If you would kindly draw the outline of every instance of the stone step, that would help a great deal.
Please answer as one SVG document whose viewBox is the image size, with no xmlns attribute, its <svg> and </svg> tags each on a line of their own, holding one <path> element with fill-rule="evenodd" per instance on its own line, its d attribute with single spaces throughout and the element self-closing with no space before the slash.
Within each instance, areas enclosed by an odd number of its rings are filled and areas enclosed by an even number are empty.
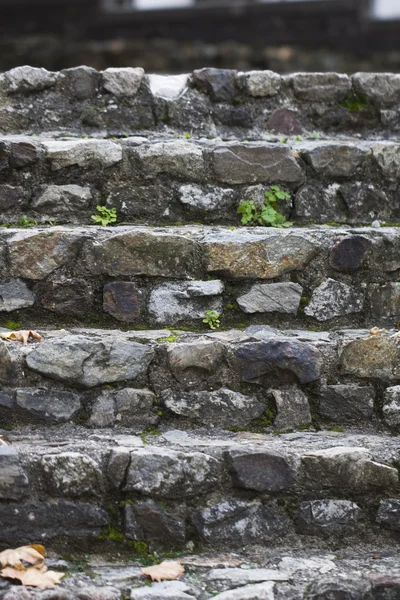
<svg viewBox="0 0 400 600">
<path fill-rule="evenodd" d="M 111 560 L 104 557 L 81 557 L 78 563 L 70 559 L 59 559 L 56 555 L 46 561 L 53 570 L 67 571 L 67 576 L 51 595 L 64 600 L 158 600 L 166 598 L 177 600 L 207 600 L 215 597 L 219 600 L 286 600 L 290 598 L 318 599 L 333 598 L 345 598 L 361 600 L 396 600 L 400 595 L 399 546 L 375 547 L 367 543 L 331 551 L 319 543 L 310 550 L 294 547 L 284 551 L 264 546 L 257 550 L 241 549 L 230 554 L 215 552 L 196 554 L 185 553 L 178 558 L 185 570 L 179 581 L 168 581 L 152 583 L 140 570 L 143 563 L 148 566 L 149 561 L 157 562 L 157 555 L 150 555 L 149 559 L 124 561 L 120 558 Z M 15 587 L 5 583 L 0 595 L 1 600 L 47 600 L 50 592 Z"/>
<path fill-rule="evenodd" d="M 194 431 L 167 430 L 159 435 L 141 436 L 100 429 L 88 435 L 86 430 L 67 426 L 57 431 L 36 428 L 34 432 L 14 431 L 9 433 L 10 444 L 0 447 L 1 472 L 0 485 L 0 544 L 4 547 L 42 540 L 53 549 L 69 543 L 71 550 L 103 552 L 116 537 L 122 542 L 133 541 L 132 549 L 166 550 L 181 549 L 188 543 L 196 541 L 197 547 L 234 551 L 245 546 L 262 545 L 279 548 L 292 544 L 312 547 L 316 538 L 337 540 L 342 545 L 364 539 L 377 544 L 388 543 L 398 535 L 399 526 L 398 458 L 400 447 L 399 438 L 382 435 L 325 432 L 270 435 L 225 432 L 209 429 Z"/>
<path fill-rule="evenodd" d="M 284 135 L 298 135 L 315 130 L 330 132 L 387 132 L 398 137 L 398 105 L 400 98 L 399 74 L 359 73 L 352 76 L 334 73 L 300 73 L 284 76 L 268 71 L 254 71 L 246 73 L 216 69 L 200 69 L 191 74 L 173 76 L 145 75 L 142 68 L 107 69 L 101 73 L 89 67 L 78 67 L 56 73 L 23 65 L 0 75 L 0 131 L 4 133 L 39 133 L 43 131 L 65 130 L 89 134 L 99 130 L 120 134 L 146 130 L 170 130 L 212 136 L 220 136 L 246 139 L 274 131 Z"/>
<path fill-rule="evenodd" d="M 338 330 L 334 332 L 317 332 L 293 330 L 279 331 L 267 326 L 252 326 L 244 330 L 218 331 L 200 334 L 166 330 L 130 331 L 81 329 L 40 331 L 44 339 L 23 345 L 18 341 L 0 341 L 0 424 L 5 431 L 25 424 L 50 426 L 73 423 L 90 428 L 115 428 L 115 432 L 127 430 L 138 433 L 157 432 L 157 428 L 217 427 L 225 430 L 276 433 L 291 430 L 327 430 L 398 434 L 400 430 L 400 340 L 389 333 L 372 337 L 367 330 Z"/>
<path fill-rule="evenodd" d="M 222 327 L 264 324 L 266 316 L 271 326 L 303 329 L 351 327 L 396 326 L 399 314 L 400 228 L 341 228 L 312 227 L 283 229 L 271 228 L 231 228 L 197 226 L 153 228 L 143 226 L 93 227 L 56 226 L 24 228 L 0 228 L 0 324 L 8 327 L 10 318 L 28 328 L 53 324 L 56 315 L 58 327 L 80 325 L 152 327 L 197 327 L 203 330 L 209 326 L 203 323 L 206 310 L 221 314 Z"/>
<path fill-rule="evenodd" d="M 195 222 L 240 225 L 241 217 L 236 210 L 242 201 L 253 200 L 260 208 L 271 185 L 277 185 L 288 195 L 275 205 L 282 215 L 296 223 L 325 223 L 370 224 L 377 220 L 383 223 L 398 223 L 400 219 L 400 202 L 397 187 L 400 170 L 400 143 L 391 141 L 346 139 L 297 141 L 293 138 L 284 144 L 275 137 L 268 141 L 258 140 L 254 142 L 186 139 L 181 134 L 180 139 L 153 135 L 146 137 L 129 137 L 125 139 L 54 139 L 20 136 L 7 136 L 0 138 L 0 207 L 2 224 L 34 221 L 52 223 L 92 224 L 97 205 L 116 209 L 118 222 L 135 223 L 166 224 Z"/>
</svg>

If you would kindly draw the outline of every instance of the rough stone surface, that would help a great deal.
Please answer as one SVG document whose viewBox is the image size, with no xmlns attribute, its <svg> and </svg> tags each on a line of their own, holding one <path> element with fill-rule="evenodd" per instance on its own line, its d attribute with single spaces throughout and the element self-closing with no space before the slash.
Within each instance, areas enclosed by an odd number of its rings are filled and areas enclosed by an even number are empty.
<svg viewBox="0 0 400 600">
<path fill-rule="evenodd" d="M 170 100 L 178 98 L 187 90 L 189 76 L 188 74 L 170 75 L 167 76 L 158 74 L 149 74 L 147 77 L 152 94 L 156 97 Z"/>
<path fill-rule="evenodd" d="M 104 391 L 103 391 L 101 395 L 94 401 L 88 425 L 96 428 L 113 427 L 115 423 L 115 401 L 113 396 Z"/>
<path fill-rule="evenodd" d="M 167 357 L 170 369 L 178 381 L 184 381 L 191 378 L 194 371 L 199 375 L 203 372 L 205 378 L 218 370 L 225 356 L 225 348 L 220 342 L 210 341 L 205 342 L 177 344 L 168 344 L 167 351 Z"/>
<path fill-rule="evenodd" d="M 16 393 L 16 400 L 17 406 L 27 411 L 36 417 L 45 421 L 56 423 L 62 423 L 70 421 L 81 408 L 81 402 L 78 396 L 70 392 L 53 389 L 49 390 L 33 388 L 19 388 Z"/>
<path fill-rule="evenodd" d="M 310 535 L 340 535 L 346 533 L 355 527 L 360 515 L 360 508 L 356 503 L 346 500 L 337 500 L 326 499 L 322 500 L 313 500 L 300 503 L 299 509 L 296 521 L 296 527 L 299 532 Z"/>
<path fill-rule="evenodd" d="M 297 73 L 289 77 L 292 84 L 295 96 L 300 100 L 306 102 L 319 102 L 336 103 L 345 98 L 351 89 L 351 80 L 347 75 L 334 73 Z"/>
<path fill-rule="evenodd" d="M 370 490 L 385 490 L 396 489 L 398 482 L 398 473 L 396 469 L 370 460 L 365 449 L 357 447 L 337 447 L 305 453 L 301 458 L 303 473 L 303 481 L 306 488 L 318 490 L 325 489 L 332 489 L 341 490 L 351 488 L 354 493 L 364 493 Z"/>
<path fill-rule="evenodd" d="M 317 174 L 325 178 L 348 178 L 354 176 L 365 160 L 367 155 L 366 151 L 363 151 L 358 147 L 346 144 L 332 143 L 319 145 L 305 152 L 305 158 Z"/>
<path fill-rule="evenodd" d="M 360 312 L 362 310 L 364 301 L 364 294 L 353 287 L 329 278 L 313 291 L 310 303 L 306 307 L 304 311 L 306 315 L 310 316 L 320 321 L 325 321 L 337 317 Z"/>
<path fill-rule="evenodd" d="M 261 492 L 275 492 L 289 489 L 294 482 L 294 474 L 285 457 L 279 453 L 272 450 L 249 449 L 245 450 L 234 449 L 226 452 L 226 456 L 231 470 L 234 485 L 240 488 L 249 489 Z"/>
<path fill-rule="evenodd" d="M 42 456 L 39 461 L 39 465 L 43 479 L 44 487 L 52 494 L 56 497 L 65 497 L 76 498 L 84 496 L 89 496 L 96 495 L 102 490 L 102 474 L 98 465 L 93 459 L 86 455 L 76 452 L 63 452 L 56 455 L 50 454 Z"/>
<path fill-rule="evenodd" d="M 171 450 L 143 449 L 132 452 L 124 491 L 136 492 L 157 497 L 174 498 L 189 497 L 207 493 L 218 485 L 220 470 L 220 462 L 213 457 L 199 453 L 185 453 Z"/>
<path fill-rule="evenodd" d="M 384 393 L 384 399 L 382 409 L 383 419 L 386 424 L 390 427 L 394 427 L 396 428 L 400 426 L 400 386 L 387 387 Z"/>
<path fill-rule="evenodd" d="M 238 297 L 237 301 L 240 307 L 245 313 L 268 312 L 275 312 L 289 314 L 296 314 L 299 307 L 302 294 L 302 288 L 299 284 L 288 282 L 284 283 L 254 284 L 247 294 Z"/>
<path fill-rule="evenodd" d="M 375 389 L 371 386 L 361 386 L 349 384 L 341 384 L 337 385 L 326 385 L 322 386 L 320 391 L 318 413 L 323 420 L 339 423 L 351 423 L 356 424 L 371 421 L 373 414 L 375 395 Z"/>
<path fill-rule="evenodd" d="M 50 185 L 41 188 L 38 195 L 32 202 L 32 208 L 41 213 L 41 220 L 48 220 L 54 218 L 60 220 L 67 220 L 73 223 L 76 219 L 76 213 L 83 211 L 89 207 L 92 197 L 90 188 L 77 185 Z"/>
<path fill-rule="evenodd" d="M 44 142 L 51 165 L 52 170 L 55 171 L 69 167 L 75 166 L 88 168 L 95 167 L 107 168 L 119 163 L 122 159 L 122 150 L 121 146 L 109 140 L 83 139 L 79 140 L 59 141 L 48 141 Z"/>
<path fill-rule="evenodd" d="M 395 531 L 400 531 L 400 501 L 397 499 L 383 499 L 380 503 L 377 515 L 377 522 Z"/>
<path fill-rule="evenodd" d="M 266 379 L 279 373 L 283 378 L 288 377 L 292 380 L 297 380 L 301 383 L 309 383 L 318 379 L 321 367 L 321 356 L 319 350 L 311 344 L 292 340 L 278 340 L 273 339 L 263 342 L 248 343 L 241 346 L 236 352 L 237 357 L 242 360 L 242 381 L 254 383 L 262 383 Z"/>
<path fill-rule="evenodd" d="M 89 282 L 82 278 L 57 278 L 57 279 L 39 283 L 35 286 L 35 291 L 38 295 L 40 305 L 47 310 L 62 315 L 70 315 L 82 318 L 85 314 L 91 310 L 93 306 L 93 291 Z"/>
<path fill-rule="evenodd" d="M 0 506 L 0 523 L 2 544 L 9 544 L 11 548 L 29 543 L 35 543 L 39 540 L 48 540 L 65 536 L 73 539 L 88 538 L 95 538 L 99 536 L 103 528 L 109 524 L 109 518 L 106 512 L 96 505 L 78 503 L 70 501 L 61 501 L 54 503 L 46 503 L 28 504 L 16 506 L 11 504 Z"/>
<path fill-rule="evenodd" d="M 66 78 L 68 87 L 71 91 L 77 100 L 84 100 L 92 98 L 97 93 L 101 78 L 101 74 L 96 69 L 85 66 L 79 66 L 63 70 L 63 73 Z"/>
<path fill-rule="evenodd" d="M 158 422 L 158 418 L 154 410 L 155 395 L 152 391 L 145 389 L 124 388 L 116 392 L 115 397 L 115 424 L 124 427 L 128 427 L 136 431 L 143 431 L 147 426 L 154 425 Z"/>
<path fill-rule="evenodd" d="M 205 167 L 202 149 L 189 141 L 183 140 L 169 142 L 160 142 L 149 145 L 142 145 L 133 150 L 133 154 L 143 175 L 147 179 L 154 179 L 162 174 L 192 181 L 203 180 Z"/>
<path fill-rule="evenodd" d="M 318 577 L 311 585 L 305 596 L 308 600 L 329 600 L 327 599 L 337 600 L 341 599 L 346 600 L 363 600 L 363 598 L 368 597 L 368 585 L 363 581 L 354 581 L 353 579 L 343 578 L 339 580 L 337 577 L 326 578 L 322 577 Z"/>
<path fill-rule="evenodd" d="M 103 310 L 118 320 L 125 322 L 135 322 L 140 316 L 142 304 L 142 292 L 135 283 L 122 281 L 106 283 L 103 289 Z"/>
<path fill-rule="evenodd" d="M 299 389 L 294 387 L 289 389 L 272 390 L 272 395 L 276 404 L 277 410 L 277 415 L 274 421 L 274 427 L 280 430 L 290 429 L 303 426 L 307 426 L 311 424 L 311 414 L 308 399 L 306 395 Z"/>
<path fill-rule="evenodd" d="M 400 311 L 400 282 L 391 282 L 383 285 L 375 284 L 369 284 L 368 289 L 371 311 L 375 317 L 382 319 L 390 319 L 390 317 L 398 318 Z"/>
<path fill-rule="evenodd" d="M 24 282 L 19 279 L 13 279 L 0 282 L 0 311 L 9 312 L 32 306 L 35 302 L 35 296 L 29 289 Z"/>
<path fill-rule="evenodd" d="M 31 140 L 21 140 L 19 141 L 15 141 L 10 143 L 11 157 L 11 166 L 15 168 L 21 168 L 33 165 L 38 161 L 41 155 L 41 149 L 39 145 Z"/>
<path fill-rule="evenodd" d="M 43 68 L 39 68 L 27 66 L 21 66 L 10 70 L 4 76 L 7 81 L 9 92 L 16 93 L 37 92 L 53 86 L 57 80 L 57 73 L 52 73 Z"/>
<path fill-rule="evenodd" d="M 399 366 L 400 354 L 400 349 L 397 340 L 380 337 L 376 337 L 371 336 L 363 339 L 358 339 L 345 344 L 341 352 L 340 361 L 340 367 L 342 373 L 364 378 L 376 378 L 390 381 L 400 379 L 400 370 Z"/>
<path fill-rule="evenodd" d="M 209 213 L 231 207 L 233 204 L 233 197 L 234 191 L 230 189 L 217 188 L 213 186 L 203 188 L 194 184 L 190 184 L 188 185 L 182 185 L 179 189 L 179 201 L 186 207 L 190 209 L 202 211 Z"/>
<path fill-rule="evenodd" d="M 288 148 L 264 144 L 251 144 L 247 145 L 231 145 L 213 150 L 213 160 L 215 176 L 220 181 L 230 184 L 274 182 L 301 183 L 304 177 L 303 171 Z"/>
<path fill-rule="evenodd" d="M 269 97 L 274 96 L 279 92 L 281 85 L 281 77 L 277 74 L 271 71 L 266 70 L 264 71 L 250 71 L 243 74 L 239 74 L 239 79 L 242 81 L 248 94 L 253 97 Z"/>
<path fill-rule="evenodd" d="M 126 68 L 107 68 L 102 74 L 102 80 L 104 89 L 118 98 L 132 98 L 137 94 L 144 76 L 144 70 L 140 68 L 124 67 Z"/>
<path fill-rule="evenodd" d="M 152 583 L 151 587 L 147 586 L 135 588 L 131 590 L 130 600 L 194 600 L 194 596 L 188 593 L 190 590 L 189 586 L 185 583 L 181 581 L 164 581 L 160 582 Z"/>
<path fill-rule="evenodd" d="M 236 71 L 212 68 L 205 68 L 193 71 L 193 77 L 196 87 L 201 91 L 209 94 L 212 100 L 216 102 L 231 102 L 234 98 L 236 94 Z"/>
<path fill-rule="evenodd" d="M 224 292 L 224 285 L 221 281 L 215 280 L 210 281 L 193 281 L 189 283 L 171 283 L 163 284 L 154 288 L 150 294 L 148 306 L 149 314 L 152 321 L 156 323 L 171 323 L 186 320 L 200 319 L 204 318 L 205 310 L 213 310 L 220 314 L 223 307 L 221 294 Z"/>
<path fill-rule="evenodd" d="M 265 410 L 265 406 L 256 399 L 222 387 L 220 390 L 210 392 L 206 391 L 186 392 L 176 392 L 172 390 L 167 390 L 161 394 L 161 398 L 166 407 L 174 413 L 194 420 L 204 425 L 215 427 L 232 427 L 245 426 L 258 417 L 262 415 Z"/>
<path fill-rule="evenodd" d="M 145 372 L 153 356 L 153 351 L 149 346 L 120 338 L 116 335 L 105 336 L 99 340 L 83 335 L 68 335 L 64 337 L 46 340 L 36 347 L 27 357 L 27 364 L 29 368 L 51 378 L 73 385 L 86 387 L 90 388 L 105 383 L 135 379 L 140 374 Z"/>
<path fill-rule="evenodd" d="M 400 77 L 398 74 L 378 73 L 373 73 L 361 72 L 353 75 L 352 79 L 356 89 L 360 93 L 370 100 L 377 103 L 385 105 L 397 105 L 400 100 Z"/>
<path fill-rule="evenodd" d="M 137 541 L 144 541 L 148 543 L 158 543 L 165 547 L 169 547 L 181 544 L 185 542 L 186 535 L 185 530 L 185 519 L 181 517 L 168 512 L 152 500 L 137 502 L 133 505 L 126 505 L 124 512 L 124 531 L 126 536 Z"/>
<path fill-rule="evenodd" d="M 0 445 L 0 500 L 13 500 L 17 501 L 21 500 L 29 494 L 29 483 L 28 478 L 20 463 L 17 452 L 10 446 L 6 445 Z"/>
<path fill-rule="evenodd" d="M 256 584 L 242 586 L 236 589 L 224 591 L 217 596 L 219 600 L 274 600 L 275 597 L 274 592 L 274 582 L 265 582 Z"/>
<path fill-rule="evenodd" d="M 299 135 L 303 133 L 303 128 L 296 112 L 292 110 L 284 108 L 279 108 L 274 110 L 268 120 L 267 125 L 268 129 L 271 131 L 288 135 Z"/>
<path fill-rule="evenodd" d="M 6 185 L 0 185 L 0 208 L 3 213 L 9 211 L 17 211 L 22 204 L 24 200 L 24 189 L 20 186 L 13 186 L 5 184 Z"/>
<path fill-rule="evenodd" d="M 197 531 L 205 541 L 217 546 L 219 544 L 227 544 L 231 547 L 241 547 L 245 545 L 254 543 L 258 544 L 267 543 L 276 538 L 280 538 L 290 531 L 290 519 L 273 505 L 262 505 L 258 503 L 250 503 L 234 500 L 226 500 L 209 508 L 202 509 L 193 514 L 192 521 Z"/>
</svg>

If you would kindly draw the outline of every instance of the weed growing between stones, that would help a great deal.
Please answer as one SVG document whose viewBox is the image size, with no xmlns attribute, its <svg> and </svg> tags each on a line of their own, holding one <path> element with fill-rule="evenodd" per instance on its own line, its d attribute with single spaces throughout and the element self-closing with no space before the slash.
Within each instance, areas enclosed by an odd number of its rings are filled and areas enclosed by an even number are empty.
<svg viewBox="0 0 400 600">
<path fill-rule="evenodd" d="M 203 320 L 203 323 L 208 324 L 210 328 L 210 329 L 214 330 L 220 327 L 220 322 L 219 317 L 220 315 L 214 310 L 206 310 L 205 312 L 205 316 Z"/>
<path fill-rule="evenodd" d="M 279 228 L 293 226 L 292 222 L 286 220 L 286 217 L 278 212 L 274 206 L 279 200 L 283 200 L 290 199 L 290 194 L 284 191 L 277 185 L 272 185 L 265 193 L 265 198 L 263 206 L 259 210 L 256 206 L 253 200 L 246 201 L 246 200 L 241 201 L 237 211 L 241 215 L 241 223 L 244 225 L 258 225 L 275 227 Z"/>
<path fill-rule="evenodd" d="M 96 208 L 100 215 L 91 215 L 91 219 L 98 225 L 106 226 L 116 222 L 117 220 L 117 215 L 116 208 L 109 209 L 105 206 L 97 205 Z"/>
</svg>

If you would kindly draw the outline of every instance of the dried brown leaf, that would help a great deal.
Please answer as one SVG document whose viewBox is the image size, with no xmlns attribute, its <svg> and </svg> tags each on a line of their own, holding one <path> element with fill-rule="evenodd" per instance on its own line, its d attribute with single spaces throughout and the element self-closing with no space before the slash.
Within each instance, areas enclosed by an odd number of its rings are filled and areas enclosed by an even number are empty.
<svg viewBox="0 0 400 600">
<path fill-rule="evenodd" d="M 42 338 L 39 333 L 33 330 L 20 330 L 18 331 L 13 331 L 0 333 L 0 338 L 9 341 L 14 339 L 19 341 L 26 345 L 30 337 L 42 342 Z"/>
<path fill-rule="evenodd" d="M 369 332 L 371 336 L 374 336 L 379 337 L 382 333 L 386 333 L 387 331 L 387 329 L 383 328 L 381 329 L 377 327 L 373 327 Z"/>
<path fill-rule="evenodd" d="M 185 571 L 183 567 L 180 562 L 174 561 L 164 561 L 159 564 L 154 566 L 141 569 L 144 574 L 149 576 L 152 580 L 160 582 L 163 580 L 174 580 L 178 579 Z"/>
<path fill-rule="evenodd" d="M 7 436 L 0 434 L 0 445 L 11 445 L 11 441 L 10 440 Z"/>
<path fill-rule="evenodd" d="M 23 567 L 23 562 L 33 565 L 43 566 L 44 560 L 44 556 L 40 548 L 44 550 L 43 546 L 31 547 L 33 546 L 24 546 L 14 549 L 7 549 L 0 553 L 0 568 L 9 567 L 18 568 Z"/>
<path fill-rule="evenodd" d="M 10 567 L 6 567 L 0 571 L 0 576 L 7 578 L 16 579 L 20 581 L 25 586 L 52 588 L 57 584 L 59 584 L 61 579 L 65 576 L 65 574 L 52 571 L 47 571 L 47 567 L 43 566 L 40 568 L 32 567 L 22 570 Z"/>
</svg>

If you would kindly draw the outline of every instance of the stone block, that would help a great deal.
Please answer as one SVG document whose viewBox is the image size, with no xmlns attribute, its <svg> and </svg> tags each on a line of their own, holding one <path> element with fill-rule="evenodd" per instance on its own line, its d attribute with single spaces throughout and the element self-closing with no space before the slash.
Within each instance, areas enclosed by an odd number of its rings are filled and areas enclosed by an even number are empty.
<svg viewBox="0 0 400 600">
<path fill-rule="evenodd" d="M 60 278 L 38 283 L 35 288 L 35 291 L 38 295 L 40 305 L 47 310 L 62 315 L 70 315 L 81 318 L 93 308 L 93 290 L 89 282 L 82 278 Z"/>
<path fill-rule="evenodd" d="M 225 357 L 225 349 L 222 343 L 213 341 L 207 341 L 207 342 L 168 344 L 167 350 L 167 356 L 168 364 L 173 374 L 178 381 L 183 382 L 186 378 L 190 379 L 194 372 L 199 376 L 203 375 L 205 379 L 219 370 Z"/>
<path fill-rule="evenodd" d="M 382 409 L 383 419 L 386 425 L 390 427 L 397 428 L 400 426 L 400 385 L 386 388 L 384 395 L 384 399 Z"/>
<path fill-rule="evenodd" d="M 131 451 L 131 458 L 127 473 L 126 483 L 123 492 L 135 492 L 156 497 L 167 498 L 185 498 L 205 494 L 215 489 L 219 485 L 221 474 L 221 465 L 219 461 L 211 456 L 197 452 L 191 453 L 176 451 L 165 448 L 148 448 Z"/>
<path fill-rule="evenodd" d="M 41 474 L 42 484 L 50 495 L 57 497 L 61 497 L 78 498 L 84 496 L 90 496 L 97 495 L 102 491 L 103 485 L 103 477 L 99 466 L 90 456 L 77 452 L 62 452 L 58 454 L 49 454 L 41 456 L 38 462 L 39 469 Z"/>
<path fill-rule="evenodd" d="M 287 490 L 293 485 L 295 478 L 294 472 L 283 455 L 272 450 L 264 450 L 256 448 L 252 449 L 234 449 L 226 451 L 225 455 L 232 475 L 233 483 L 236 487 L 253 490 L 260 492 L 274 492 Z"/>
<path fill-rule="evenodd" d="M 130 600 L 195 600 L 196 597 L 187 592 L 191 591 L 189 587 L 184 581 L 163 581 L 161 582 L 152 583 L 151 587 L 147 586 L 134 588 L 131 591 Z"/>
<path fill-rule="evenodd" d="M 351 286 L 329 278 L 322 283 L 313 292 L 310 302 L 306 307 L 304 311 L 306 315 L 321 321 L 329 320 L 335 317 L 341 317 L 350 314 L 361 312 L 363 307 L 364 299 L 364 293 Z"/>
<path fill-rule="evenodd" d="M 230 70 L 211 68 L 205 68 L 193 71 L 193 78 L 196 88 L 209 95 L 214 102 L 226 102 L 231 103 L 237 94 L 236 83 L 236 71 Z"/>
<path fill-rule="evenodd" d="M 29 494 L 30 490 L 29 481 L 27 476 L 21 465 L 17 452 L 10 445 L 0 445 L 0 499 L 3 501 L 21 501 Z"/>
<path fill-rule="evenodd" d="M 255 97 L 272 97 L 279 93 L 281 86 L 281 79 L 280 75 L 268 70 L 262 71 L 249 71 L 245 73 L 238 73 L 238 83 L 243 86 L 248 95 Z"/>
<path fill-rule="evenodd" d="M 202 148 L 194 143 L 184 140 L 167 142 L 157 142 L 148 145 L 144 144 L 136 148 L 131 151 L 138 168 L 145 179 L 154 179 L 163 174 L 180 179 L 192 181 L 202 181 L 205 177 L 205 165 Z"/>
<path fill-rule="evenodd" d="M 11 156 L 10 161 L 12 168 L 21 168 L 35 164 L 39 160 L 41 153 L 41 147 L 38 143 L 29 141 L 22 140 L 20 141 L 12 141 L 10 145 Z"/>
<path fill-rule="evenodd" d="M 19 66 L 4 73 L 4 77 L 7 83 L 8 91 L 11 93 L 29 93 L 42 91 L 55 85 L 59 74 L 50 72 L 43 68 L 39 68 L 27 66 Z"/>
<path fill-rule="evenodd" d="M 361 386 L 350 384 L 341 384 L 337 385 L 326 385 L 322 386 L 320 391 L 318 413 L 323 420 L 340 424 L 344 423 L 357 425 L 363 422 L 366 423 L 371 421 L 373 417 L 375 394 L 375 389 L 371 386 Z"/>
<path fill-rule="evenodd" d="M 400 282 L 390 282 L 385 284 L 370 284 L 368 287 L 368 292 L 370 303 L 371 311 L 374 317 L 381 319 L 390 319 L 390 317 L 399 319 L 400 315 Z"/>
<path fill-rule="evenodd" d="M 272 112 L 267 122 L 267 128 L 271 131 L 287 135 L 299 135 L 303 133 L 303 128 L 301 122 L 300 122 L 298 113 L 293 110 L 285 108 L 278 108 Z"/>
<path fill-rule="evenodd" d="M 103 289 L 103 310 L 118 320 L 124 322 L 135 322 L 140 316 L 143 296 L 142 292 L 134 282 L 114 281 L 105 285 Z"/>
<path fill-rule="evenodd" d="M 155 397 L 152 391 L 145 389 L 123 388 L 115 393 L 114 399 L 115 401 L 115 425 L 126 427 L 139 432 L 144 430 L 147 426 L 156 425 L 158 421 L 158 417 L 155 411 L 154 401 Z"/>
<path fill-rule="evenodd" d="M 236 298 L 241 309 L 246 313 L 252 313 L 275 312 L 289 314 L 296 314 L 299 307 L 302 294 L 302 288 L 299 284 L 290 282 L 284 282 L 280 283 L 260 284 L 253 285 L 247 294 Z"/>
<path fill-rule="evenodd" d="M 356 92 L 364 96 L 370 101 L 379 105 L 398 105 L 400 101 L 400 75 L 389 73 L 372 73 L 360 72 L 353 75 L 352 79 Z"/>
<path fill-rule="evenodd" d="M 89 208 L 92 197 L 90 187 L 84 187 L 76 185 L 52 185 L 41 187 L 38 194 L 31 204 L 32 208 L 40 214 L 42 220 L 56 219 L 61 220 L 68 220 L 68 222 L 75 222 L 79 218 L 79 214 Z"/>
<path fill-rule="evenodd" d="M 390 499 L 384 499 L 380 501 L 379 509 L 378 509 L 376 521 L 380 524 L 396 532 L 400 531 L 400 500 L 393 498 L 395 499 L 388 498 Z"/>
<path fill-rule="evenodd" d="M 229 184 L 258 183 L 292 183 L 301 184 L 304 178 L 304 171 L 294 157 L 290 149 L 282 145 L 252 143 L 250 144 L 232 144 L 217 148 L 212 153 L 214 173 L 217 180 Z"/>
<path fill-rule="evenodd" d="M 391 381 L 400 379 L 400 348 L 398 340 L 388 338 L 371 336 L 363 339 L 357 339 L 345 344 L 341 351 L 339 364 L 341 372 L 348 375 L 353 375 L 363 378 L 373 378 Z"/>
<path fill-rule="evenodd" d="M 81 402 L 79 398 L 76 394 L 70 392 L 55 389 L 49 390 L 38 388 L 21 388 L 16 390 L 16 402 L 18 407 L 27 411 L 38 418 L 51 423 L 64 423 L 70 421 L 81 408 Z"/>
<path fill-rule="evenodd" d="M 113 427 L 115 423 L 115 400 L 113 396 L 104 390 L 101 395 L 94 401 L 88 425 L 96 428 Z"/>
<path fill-rule="evenodd" d="M 147 77 L 151 93 L 156 97 L 168 100 L 174 100 L 179 98 L 188 88 L 189 78 L 188 74 L 171 75 L 149 74 L 145 77 Z"/>
<path fill-rule="evenodd" d="M 319 536 L 347 534 L 356 527 L 360 514 L 360 508 L 356 503 L 346 500 L 340 500 L 324 499 L 301 502 L 296 520 L 296 528 L 298 532 L 308 535 L 315 535 Z"/>
<path fill-rule="evenodd" d="M 322 183 L 318 182 L 312 182 L 305 185 L 298 191 L 294 199 L 295 215 L 298 220 L 309 222 L 324 223 L 332 221 L 339 222 L 343 222 L 347 221 L 348 217 L 343 205 L 343 200 L 340 194 L 340 187 L 338 183 L 333 183 L 326 186 Z"/>
<path fill-rule="evenodd" d="M 23 204 L 25 199 L 25 195 L 24 190 L 21 186 L 13 186 L 6 184 L 0 186 L 0 210 L 4 213 L 9 211 L 16 215 L 21 208 Z"/>
<path fill-rule="evenodd" d="M 372 241 L 362 235 L 349 235 L 338 241 L 332 248 L 329 259 L 330 266 L 336 270 L 341 271 L 352 271 L 361 267 L 369 252 L 372 246 Z"/>
<path fill-rule="evenodd" d="M 144 541 L 151 545 L 161 546 L 169 548 L 183 544 L 186 538 L 185 523 L 185 519 L 181 516 L 176 515 L 162 507 L 152 500 L 136 502 L 134 505 L 126 504 L 124 511 L 124 532 L 126 537 L 139 541 Z"/>
<path fill-rule="evenodd" d="M 312 421 L 308 398 L 300 389 L 294 387 L 286 389 L 274 390 L 271 392 L 277 408 L 277 415 L 273 423 L 275 428 L 279 430 L 293 429 L 299 427 L 309 426 Z"/>
<path fill-rule="evenodd" d="M 346 74 L 330 73 L 296 73 L 290 76 L 290 81 L 292 85 L 295 97 L 301 101 L 306 102 L 314 102 L 334 104 L 339 102 L 345 98 L 350 91 L 352 86 L 351 80 Z"/>
<path fill-rule="evenodd" d="M 9 312 L 32 306 L 35 302 L 35 296 L 21 279 L 10 279 L 6 280 L 0 281 L 0 311 Z"/>
<path fill-rule="evenodd" d="M 55 171 L 74 166 L 85 168 L 107 168 L 116 165 L 122 161 L 122 149 L 120 145 L 109 140 L 83 139 L 78 140 L 58 141 L 45 141 L 43 144 L 47 152 L 47 157 L 50 162 L 52 170 Z"/>
<path fill-rule="evenodd" d="M 233 208 L 234 196 L 234 191 L 231 189 L 220 188 L 212 186 L 202 187 L 193 184 L 183 185 L 179 188 L 179 202 L 187 208 L 194 211 L 199 211 L 209 213 L 225 209 Z"/>
<path fill-rule="evenodd" d="M 161 399 L 167 408 L 175 414 L 182 416 L 206 426 L 227 428 L 231 427 L 246 426 L 253 420 L 261 416 L 265 410 L 265 405 L 261 404 L 256 398 L 247 396 L 226 388 L 222 388 L 213 392 L 206 391 L 186 392 L 171 390 L 165 390 L 161 395 Z"/>
<path fill-rule="evenodd" d="M 63 70 L 62 73 L 65 78 L 65 89 L 70 92 L 74 98 L 81 101 L 90 99 L 94 97 L 98 90 L 101 78 L 101 74 L 96 69 L 86 66 L 79 66 Z"/>
<path fill-rule="evenodd" d="M 210 281 L 193 281 L 189 283 L 170 283 L 162 284 L 154 288 L 150 294 L 148 306 L 149 315 L 152 321 L 156 323 L 164 323 L 169 324 L 181 321 L 200 319 L 204 318 L 205 310 L 213 310 L 220 314 L 223 309 L 222 294 L 224 290 L 224 285 L 221 281 L 215 280 Z"/>
<path fill-rule="evenodd" d="M 397 181 L 400 176 L 400 144 L 395 142 L 385 141 L 383 142 L 374 142 L 372 146 L 372 152 L 373 158 L 377 165 L 380 169 L 382 174 L 386 180 Z"/>
<path fill-rule="evenodd" d="M 367 155 L 367 151 L 361 149 L 354 145 L 329 142 L 318 144 L 310 148 L 306 148 L 302 153 L 304 158 L 318 175 L 325 178 L 349 178 L 354 177 L 366 161 Z"/>
<path fill-rule="evenodd" d="M 102 81 L 104 89 L 111 94 L 118 98 L 131 98 L 136 96 L 138 92 L 144 76 L 144 70 L 141 68 L 124 67 L 126 68 L 109 68 L 102 72 Z"/>
</svg>

